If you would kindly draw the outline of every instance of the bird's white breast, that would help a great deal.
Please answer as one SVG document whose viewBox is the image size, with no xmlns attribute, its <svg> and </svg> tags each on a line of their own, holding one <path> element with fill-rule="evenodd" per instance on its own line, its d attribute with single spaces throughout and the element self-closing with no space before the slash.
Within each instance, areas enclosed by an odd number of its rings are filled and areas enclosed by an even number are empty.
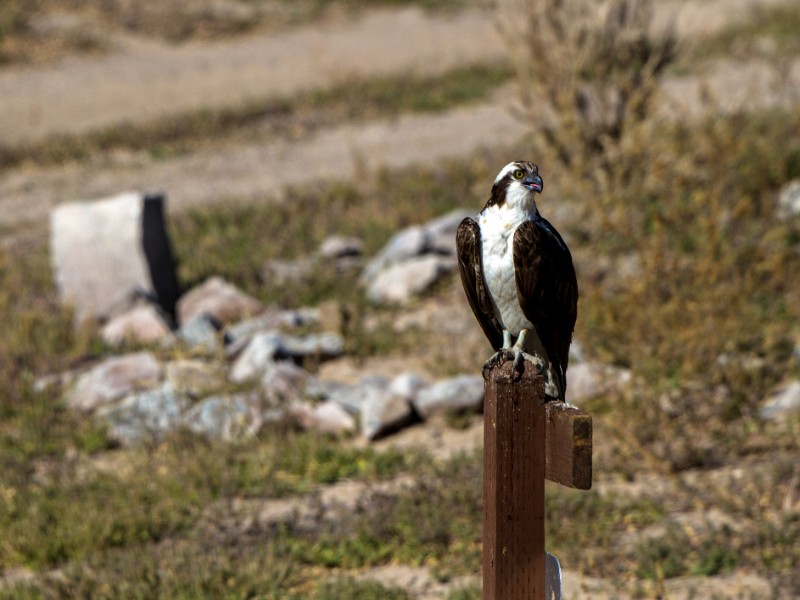
<svg viewBox="0 0 800 600">
<path fill-rule="evenodd" d="M 483 272 L 487 287 L 494 304 L 496 313 L 503 327 L 516 337 L 522 328 L 531 328 L 532 324 L 524 315 L 520 307 L 517 294 L 513 254 L 513 243 L 515 230 L 522 222 L 528 220 L 530 215 L 501 206 L 489 206 L 479 215 L 478 220 L 481 232 Z"/>
</svg>

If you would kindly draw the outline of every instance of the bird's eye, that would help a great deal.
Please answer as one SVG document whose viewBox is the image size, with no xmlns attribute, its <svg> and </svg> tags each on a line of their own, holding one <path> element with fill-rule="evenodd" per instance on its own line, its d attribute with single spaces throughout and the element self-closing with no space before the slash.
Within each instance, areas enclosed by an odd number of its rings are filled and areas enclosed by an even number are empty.
<svg viewBox="0 0 800 600">
<path fill-rule="evenodd" d="M 519 180 L 523 178 L 525 174 L 523 170 L 516 170 L 513 175 L 515 179 Z"/>
</svg>

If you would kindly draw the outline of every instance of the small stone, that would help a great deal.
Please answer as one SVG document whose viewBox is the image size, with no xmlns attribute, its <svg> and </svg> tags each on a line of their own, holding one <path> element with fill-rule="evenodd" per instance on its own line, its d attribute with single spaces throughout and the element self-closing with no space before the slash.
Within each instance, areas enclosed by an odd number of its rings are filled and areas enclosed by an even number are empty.
<svg viewBox="0 0 800 600">
<path fill-rule="evenodd" d="M 182 423 L 183 412 L 191 405 L 188 399 L 177 394 L 168 382 L 158 388 L 128 395 L 120 403 L 101 407 L 95 414 L 107 423 L 110 437 L 125 445 L 131 445 L 146 440 L 158 440 L 168 433 L 177 429 Z"/>
<path fill-rule="evenodd" d="M 413 409 L 409 402 L 401 396 L 393 394 L 384 388 L 372 387 L 363 402 L 361 408 L 361 433 L 367 440 L 373 440 L 386 435 L 399 429 L 409 423 L 413 418 Z"/>
<path fill-rule="evenodd" d="M 796 179 L 789 182 L 778 192 L 777 199 L 777 214 L 783 218 L 788 218 L 800 215 L 800 179 Z"/>
<path fill-rule="evenodd" d="M 74 409 L 89 411 L 116 401 L 133 391 L 157 385 L 162 376 L 162 366 L 151 352 L 139 352 L 131 354 L 109 358 L 79 376 L 74 387 L 66 398 L 67 405 Z"/>
<path fill-rule="evenodd" d="M 157 307 L 151 304 L 143 304 L 134 307 L 108 321 L 102 329 L 100 335 L 104 342 L 110 345 L 118 345 L 124 342 L 135 342 L 148 344 L 158 342 L 166 338 L 170 334 L 170 329 L 164 317 Z"/>
<path fill-rule="evenodd" d="M 318 254 L 323 258 L 328 259 L 337 259 L 345 257 L 362 256 L 364 243 L 361 239 L 354 237 L 348 237 L 335 235 L 327 238 L 323 241 L 318 250 Z"/>
<path fill-rule="evenodd" d="M 470 211 L 466 209 L 456 209 L 428 223 L 425 227 L 427 234 L 427 251 L 451 256 L 455 256 L 456 252 L 456 245 L 455 241 L 457 229 L 465 217 L 471 217 L 475 215 L 474 211 Z"/>
<path fill-rule="evenodd" d="M 271 332 L 260 332 L 255 334 L 231 367 L 229 378 L 232 383 L 240 383 L 260 377 L 275 361 L 281 351 L 282 345 L 282 340 L 279 332 L 273 331 Z"/>
<path fill-rule="evenodd" d="M 368 283 L 389 267 L 395 264 L 400 263 L 424 253 L 427 245 L 427 234 L 424 228 L 420 226 L 413 226 L 402 230 L 394 235 L 383 249 L 365 267 L 361 277 L 362 282 Z"/>
<path fill-rule="evenodd" d="M 299 401 L 292 404 L 289 409 L 289 413 L 303 429 L 315 431 L 319 433 L 336 435 L 353 431 L 355 430 L 355 419 L 338 405 L 329 401 L 313 406 L 308 403 Z"/>
<path fill-rule="evenodd" d="M 432 414 L 452 411 L 464 411 L 477 412 L 481 410 L 483 405 L 484 389 L 483 377 L 479 375 L 463 375 L 457 377 L 437 382 L 419 391 L 414 402 L 414 407 L 419 415 L 424 418 L 429 418 Z"/>
<path fill-rule="evenodd" d="M 800 381 L 793 381 L 777 388 L 768 398 L 760 410 L 760 414 L 763 419 L 770 420 L 780 420 L 800 410 Z"/>
<path fill-rule="evenodd" d="M 260 380 L 261 387 L 267 399 L 273 404 L 282 405 L 298 399 L 307 393 L 307 389 L 316 381 L 313 375 L 290 361 L 281 361 L 268 364 Z"/>
<path fill-rule="evenodd" d="M 220 347 L 219 324 L 211 314 L 207 313 L 203 313 L 186 322 L 180 327 L 176 333 L 177 339 L 185 344 L 192 349 L 213 353 Z"/>
<path fill-rule="evenodd" d="M 282 336 L 281 352 L 284 356 L 299 359 L 313 357 L 321 360 L 333 358 L 341 356 L 344 351 L 344 340 L 340 335 L 333 333 L 323 333 L 321 334 L 311 334 L 303 336 L 292 336 L 286 335 Z"/>
<path fill-rule="evenodd" d="M 367 293 L 369 300 L 375 303 L 402 303 L 425 290 L 447 273 L 452 271 L 456 265 L 454 261 L 437 255 L 424 255 L 392 266 L 383 271 L 368 284 Z"/>
<path fill-rule="evenodd" d="M 178 393 L 189 396 L 194 399 L 198 399 L 219 388 L 224 378 L 222 371 L 219 367 L 200 360 L 192 359 L 179 359 L 167 363 L 165 367 L 166 373 L 166 379 Z"/>
<path fill-rule="evenodd" d="M 235 394 L 230 396 L 218 395 L 207 398 L 197 404 L 187 411 L 184 418 L 185 425 L 192 431 L 213 439 L 221 439 L 227 441 L 237 440 L 254 435 L 258 432 L 263 424 L 263 418 L 256 402 L 246 394 Z"/>
<path fill-rule="evenodd" d="M 352 415 L 356 415 L 360 414 L 362 405 L 365 399 L 367 388 L 334 381 L 322 380 L 315 380 L 305 390 L 307 396 L 318 399 L 326 399 L 338 405 Z"/>
<path fill-rule="evenodd" d="M 243 350 L 255 334 L 259 332 L 274 332 L 281 328 L 291 328 L 305 326 L 321 322 L 320 309 L 314 308 L 302 308 L 287 310 L 269 310 L 256 317 L 241 321 L 230 326 L 225 330 L 224 339 L 226 346 L 225 350 L 227 357 L 233 357 Z"/>
<path fill-rule="evenodd" d="M 311 278 L 314 272 L 315 262 L 309 258 L 300 258 L 287 260 L 279 259 L 272 259 L 264 263 L 261 272 L 261 278 L 264 283 L 270 286 L 282 286 L 287 284 L 304 282 Z"/>
<path fill-rule="evenodd" d="M 264 309 L 261 302 L 241 291 L 218 276 L 213 276 L 200 285 L 190 290 L 179 299 L 177 306 L 178 321 L 182 324 L 186 323 L 204 314 L 210 314 L 216 322 L 223 325 L 241 320 L 259 313 Z"/>
<path fill-rule="evenodd" d="M 394 394 L 402 397 L 411 402 L 415 399 L 419 391 L 428 385 L 426 381 L 418 375 L 412 372 L 398 374 L 389 384 L 388 390 Z"/>
</svg>

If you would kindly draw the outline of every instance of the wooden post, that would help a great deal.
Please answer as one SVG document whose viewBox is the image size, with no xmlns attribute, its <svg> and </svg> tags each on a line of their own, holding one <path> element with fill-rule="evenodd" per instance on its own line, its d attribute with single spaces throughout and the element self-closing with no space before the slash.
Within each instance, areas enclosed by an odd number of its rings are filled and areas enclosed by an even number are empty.
<svg viewBox="0 0 800 600">
<path fill-rule="evenodd" d="M 544 484 L 545 478 L 579 489 L 588 489 L 591 484 L 591 417 L 561 402 L 545 402 L 544 380 L 527 361 L 522 375 L 514 373 L 511 362 L 507 362 L 484 372 L 485 386 L 484 417 L 483 600 L 545 600 L 545 536 L 544 531 L 545 509 Z"/>
</svg>

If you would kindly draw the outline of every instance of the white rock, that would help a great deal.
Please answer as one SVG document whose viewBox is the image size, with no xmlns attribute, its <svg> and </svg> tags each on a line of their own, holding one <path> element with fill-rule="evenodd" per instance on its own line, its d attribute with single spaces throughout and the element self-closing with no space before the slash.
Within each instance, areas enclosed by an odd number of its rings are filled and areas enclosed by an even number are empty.
<svg viewBox="0 0 800 600">
<path fill-rule="evenodd" d="M 389 383 L 388 390 L 394 394 L 402 397 L 410 402 L 415 399 L 419 391 L 429 384 L 420 376 L 412 372 L 406 372 L 398 375 Z"/>
<path fill-rule="evenodd" d="M 364 243 L 361 239 L 354 237 L 348 237 L 335 235 L 325 239 L 320 246 L 317 253 L 323 258 L 330 259 L 336 259 L 351 256 L 360 256 L 363 252 Z"/>
<path fill-rule="evenodd" d="M 240 383 L 257 378 L 264 374 L 274 362 L 282 347 L 281 335 L 277 332 L 259 332 L 253 336 L 251 340 L 233 364 L 230 371 L 229 378 L 232 383 Z"/>
<path fill-rule="evenodd" d="M 176 333 L 176 338 L 192 349 L 212 353 L 220 347 L 221 343 L 219 333 L 219 324 L 211 314 L 207 313 L 203 313 L 183 323 Z"/>
<path fill-rule="evenodd" d="M 56 283 L 61 300 L 74 306 L 76 321 L 82 321 L 88 318 L 110 318 L 116 311 L 129 308 L 131 299 L 140 296 L 154 298 L 169 315 L 174 314 L 178 288 L 171 248 L 164 221 L 164 196 L 128 193 L 92 202 L 65 203 L 55 208 L 51 214 L 50 251 Z"/>
<path fill-rule="evenodd" d="M 362 281 L 367 284 L 390 266 L 406 261 L 423 253 L 427 246 L 427 234 L 424 227 L 418 226 L 411 226 L 395 234 L 377 256 L 367 263 L 362 274 Z"/>
<path fill-rule="evenodd" d="M 371 440 L 381 437 L 398 429 L 411 421 L 414 413 L 412 407 L 406 398 L 392 393 L 385 389 L 372 387 L 368 392 L 361 406 L 361 435 L 367 439 Z"/>
<path fill-rule="evenodd" d="M 383 271 L 368 284 L 367 295 L 370 301 L 377 303 L 403 303 L 415 295 L 425 290 L 447 273 L 455 268 L 455 261 L 436 255 L 424 255 L 392 266 Z"/>
<path fill-rule="evenodd" d="M 178 322 L 184 324 L 204 314 L 210 314 L 218 324 L 223 325 L 244 319 L 260 313 L 263 309 L 262 303 L 256 299 L 246 294 L 220 277 L 216 276 L 210 278 L 200 285 L 190 290 L 179 299 L 177 306 Z"/>
<path fill-rule="evenodd" d="M 465 217 L 474 217 L 476 212 L 465 209 L 456 209 L 426 224 L 425 228 L 427 235 L 427 251 L 454 256 L 456 252 L 455 236 L 458 227 Z"/>
<path fill-rule="evenodd" d="M 780 217 L 787 218 L 800 215 L 800 179 L 796 179 L 789 182 L 778 192 L 777 199 L 777 212 Z"/>
<path fill-rule="evenodd" d="M 117 345 L 127 341 L 143 343 L 154 343 L 165 339 L 170 333 L 170 329 L 161 312 L 153 304 L 141 304 L 109 320 L 102 329 L 100 334 L 102 339 L 109 345 Z"/>
<path fill-rule="evenodd" d="M 282 405 L 299 399 L 303 396 L 308 394 L 308 389 L 313 386 L 316 380 L 310 373 L 290 361 L 281 361 L 268 364 L 260 380 L 261 388 L 266 398 L 273 404 Z"/>
<path fill-rule="evenodd" d="M 760 410 L 760 414 L 762 418 L 772 420 L 778 420 L 786 417 L 800 410 L 800 381 L 792 381 L 779 387 L 769 396 Z"/>
<path fill-rule="evenodd" d="M 158 385 L 162 375 L 162 367 L 153 354 L 148 352 L 139 352 L 131 354 L 109 358 L 79 376 L 75 385 L 66 398 L 66 404 L 72 408 L 87 411 L 115 402 L 131 392 Z"/>
<path fill-rule="evenodd" d="M 484 384 L 483 377 L 479 375 L 463 375 L 457 377 L 437 382 L 419 391 L 414 402 L 414 408 L 421 417 L 427 418 L 436 413 L 451 411 L 480 411 L 483 405 L 484 391 Z"/>
<path fill-rule="evenodd" d="M 334 402 L 327 401 L 320 404 L 313 406 L 305 402 L 294 402 L 289 409 L 289 413 L 303 429 L 316 431 L 319 433 L 336 435 L 353 431 L 355 427 L 355 419 L 342 408 Z"/>
</svg>

